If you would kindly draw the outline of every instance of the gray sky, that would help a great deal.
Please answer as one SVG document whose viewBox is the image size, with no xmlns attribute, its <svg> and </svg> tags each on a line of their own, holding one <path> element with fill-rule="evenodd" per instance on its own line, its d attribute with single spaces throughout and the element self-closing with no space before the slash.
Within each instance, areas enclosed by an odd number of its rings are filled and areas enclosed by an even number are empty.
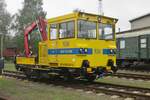
<svg viewBox="0 0 150 100">
<path fill-rule="evenodd" d="M 103 0 L 103 9 L 106 16 L 114 17 L 119 19 L 119 21 L 117 25 L 117 27 L 120 27 L 122 31 L 125 30 L 130 29 L 130 23 L 127 21 L 141 15 L 142 15 L 150 12 L 150 8 L 149 3 L 150 5 L 150 0 Z M 54 16 L 63 15 L 72 12 L 74 8 L 75 9 L 78 8 L 84 10 L 85 12 L 98 13 L 98 0 L 43 0 L 44 2 L 44 6 L 43 6 L 45 11 L 47 11 L 47 18 L 56 17 Z M 23 0 L 6 0 L 7 6 L 8 11 L 13 14 L 17 12 L 19 8 L 20 9 L 21 9 Z"/>
</svg>

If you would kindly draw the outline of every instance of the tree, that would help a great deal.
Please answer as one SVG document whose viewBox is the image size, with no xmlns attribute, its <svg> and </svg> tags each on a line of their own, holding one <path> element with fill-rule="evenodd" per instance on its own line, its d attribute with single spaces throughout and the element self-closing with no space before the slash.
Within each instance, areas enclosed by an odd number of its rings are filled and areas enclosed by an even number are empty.
<svg viewBox="0 0 150 100">
<path fill-rule="evenodd" d="M 19 49 L 23 51 L 24 49 L 24 43 L 23 45 L 24 37 L 23 39 L 24 35 L 23 37 L 24 34 L 23 34 L 25 27 L 26 27 L 33 22 L 40 16 L 44 18 L 45 18 L 46 14 L 45 10 L 44 12 L 42 7 L 43 3 L 42 0 L 24 0 L 23 4 L 23 8 L 20 10 L 19 11 L 19 12 L 12 17 L 15 19 L 13 23 L 12 28 L 15 29 L 16 35 L 15 33 L 16 41 L 17 46 L 18 44 Z M 34 48 L 37 47 L 36 45 Z"/>
<path fill-rule="evenodd" d="M 4 0 L 0 0 L 0 33 L 5 35 L 9 33 L 10 24 L 11 20 L 11 16 L 6 9 L 6 4 Z"/>
<path fill-rule="evenodd" d="M 1 37 L 3 34 L 3 38 L 4 44 L 7 42 L 6 36 L 10 34 L 10 30 L 9 32 L 10 28 L 11 17 L 10 13 L 6 10 L 6 5 L 5 0 L 0 0 L 0 31 Z M 4 49 L 6 46 L 7 45 L 4 45 Z"/>
</svg>

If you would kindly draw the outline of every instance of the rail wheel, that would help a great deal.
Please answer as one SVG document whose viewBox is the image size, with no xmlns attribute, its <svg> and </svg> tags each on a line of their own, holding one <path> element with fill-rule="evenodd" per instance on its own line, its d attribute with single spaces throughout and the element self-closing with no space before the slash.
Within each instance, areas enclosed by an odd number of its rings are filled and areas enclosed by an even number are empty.
<svg viewBox="0 0 150 100">
<path fill-rule="evenodd" d="M 111 69 L 115 74 L 118 70 L 118 67 L 112 66 Z"/>
<path fill-rule="evenodd" d="M 94 75 L 87 75 L 86 77 L 87 81 L 92 82 L 96 79 L 96 76 Z"/>
<path fill-rule="evenodd" d="M 62 72 L 63 77 L 64 75 L 64 80 L 68 81 L 72 81 L 74 78 L 71 72 L 70 73 L 68 69 L 63 69 Z"/>
<path fill-rule="evenodd" d="M 32 77 L 32 70 L 30 69 L 24 69 L 24 73 L 28 79 L 31 79 Z"/>
</svg>

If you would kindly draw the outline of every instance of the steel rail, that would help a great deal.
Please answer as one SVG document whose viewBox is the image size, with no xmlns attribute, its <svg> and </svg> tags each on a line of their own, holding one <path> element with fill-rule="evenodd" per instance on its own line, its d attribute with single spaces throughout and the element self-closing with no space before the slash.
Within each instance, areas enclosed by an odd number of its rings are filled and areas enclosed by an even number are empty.
<svg viewBox="0 0 150 100">
<path fill-rule="evenodd" d="M 120 77 L 124 77 L 129 78 L 137 79 L 150 80 L 150 75 L 137 74 L 125 73 L 115 73 L 117 74 L 112 74 L 112 76 Z"/>
</svg>

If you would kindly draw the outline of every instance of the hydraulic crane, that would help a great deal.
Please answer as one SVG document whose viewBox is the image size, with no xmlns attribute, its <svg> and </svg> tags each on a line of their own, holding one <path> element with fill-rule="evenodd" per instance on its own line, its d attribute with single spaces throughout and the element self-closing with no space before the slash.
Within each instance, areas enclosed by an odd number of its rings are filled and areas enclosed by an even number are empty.
<svg viewBox="0 0 150 100">
<path fill-rule="evenodd" d="M 47 35 L 46 26 L 47 22 L 43 19 L 41 18 L 43 17 L 39 17 L 38 19 L 39 20 L 34 22 L 26 28 L 24 32 L 24 40 L 25 54 L 26 57 L 30 57 L 30 50 L 28 41 L 29 41 L 28 35 L 36 28 L 40 29 L 39 30 L 43 41 L 46 41 L 47 39 Z"/>
</svg>

